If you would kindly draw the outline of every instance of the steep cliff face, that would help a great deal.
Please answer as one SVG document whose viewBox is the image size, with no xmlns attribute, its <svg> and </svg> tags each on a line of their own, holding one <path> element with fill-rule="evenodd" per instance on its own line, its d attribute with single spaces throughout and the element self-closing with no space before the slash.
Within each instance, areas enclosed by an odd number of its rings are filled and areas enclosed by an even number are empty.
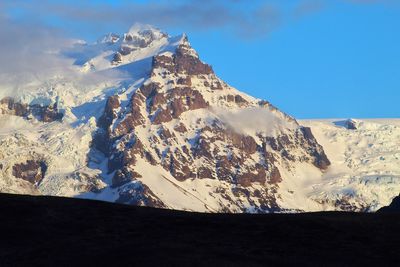
<svg viewBox="0 0 400 267">
<path fill-rule="evenodd" d="M 122 105 L 117 94 L 108 98 L 104 112 L 98 122 L 100 128 L 94 142 L 96 148 L 108 156 L 108 171 L 112 177 L 112 187 L 117 189 L 119 193 L 118 201 L 126 203 L 137 203 L 138 190 L 125 190 L 133 185 L 141 187 L 142 198 L 156 201 L 148 201 L 146 205 L 165 207 L 191 209 L 183 202 L 194 198 L 203 203 L 206 210 L 235 212 L 244 211 L 253 211 L 264 212 L 285 210 L 277 204 L 279 185 L 284 178 L 281 174 L 282 169 L 295 173 L 296 169 L 293 163 L 304 163 L 322 171 L 327 169 L 330 163 L 323 150 L 314 137 L 310 128 L 301 127 L 294 119 L 276 109 L 267 102 L 255 99 L 232 88 L 217 77 L 210 66 L 202 62 L 196 52 L 190 45 L 186 36 L 183 36 L 174 50 L 158 54 L 153 57 L 150 75 L 137 90 L 133 92 L 128 101 Z M 170 203 L 167 194 L 171 194 L 149 179 L 149 174 L 160 181 L 164 180 L 183 191 L 182 203 Z M 261 116 L 262 125 L 246 125 L 247 116 Z"/>
</svg>

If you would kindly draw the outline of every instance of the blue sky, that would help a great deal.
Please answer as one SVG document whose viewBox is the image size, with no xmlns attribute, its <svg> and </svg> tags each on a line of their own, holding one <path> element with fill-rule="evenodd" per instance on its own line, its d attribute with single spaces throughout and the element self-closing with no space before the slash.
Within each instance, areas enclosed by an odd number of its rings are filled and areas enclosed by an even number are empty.
<svg viewBox="0 0 400 267">
<path fill-rule="evenodd" d="M 206 61 L 211 62 L 219 75 L 231 84 L 255 96 L 267 99 L 285 111 L 299 118 L 380 117 L 400 117 L 400 11 L 390 8 L 373 4 L 364 6 L 340 5 L 325 9 L 298 20 L 290 22 L 270 33 L 267 37 L 248 41 L 240 41 L 234 36 L 222 36 L 217 33 L 208 38 L 203 34 L 192 35 L 192 42 Z"/>
<path fill-rule="evenodd" d="M 398 2 L 389 0 L 285 0 L 270 0 L 249 2 L 240 0 L 136 1 L 86 1 L 84 5 L 79 1 L 6 1 L 0 5 L 0 10 L 16 23 L 27 23 L 33 25 L 44 25 L 61 30 L 65 35 L 93 40 L 102 34 L 110 31 L 123 32 L 134 22 L 151 23 L 173 34 L 187 32 L 191 42 L 204 61 L 212 65 L 217 74 L 228 83 L 254 96 L 268 100 L 286 112 L 299 118 L 345 118 L 400 117 L 400 7 Z"/>
</svg>

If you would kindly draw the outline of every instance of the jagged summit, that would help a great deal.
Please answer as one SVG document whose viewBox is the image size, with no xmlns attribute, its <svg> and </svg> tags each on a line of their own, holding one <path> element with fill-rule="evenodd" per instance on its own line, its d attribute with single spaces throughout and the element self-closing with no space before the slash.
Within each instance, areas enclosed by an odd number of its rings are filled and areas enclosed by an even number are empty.
<svg viewBox="0 0 400 267">
<path fill-rule="evenodd" d="M 82 71 L 87 73 L 108 70 L 130 64 L 134 64 L 146 59 L 151 59 L 151 57 L 164 52 L 170 52 L 174 53 L 178 46 L 184 45 L 190 50 L 190 45 L 185 34 L 172 37 L 160 30 L 150 25 L 134 24 L 126 33 L 120 34 L 110 33 L 99 39 L 99 41 L 92 45 L 83 44 L 85 53 L 78 53 L 79 57 L 75 59 L 82 67 Z M 70 51 L 70 54 L 76 55 L 75 51 Z M 77 49 L 83 49 L 78 44 Z M 195 54 L 194 49 L 191 53 Z"/>
</svg>

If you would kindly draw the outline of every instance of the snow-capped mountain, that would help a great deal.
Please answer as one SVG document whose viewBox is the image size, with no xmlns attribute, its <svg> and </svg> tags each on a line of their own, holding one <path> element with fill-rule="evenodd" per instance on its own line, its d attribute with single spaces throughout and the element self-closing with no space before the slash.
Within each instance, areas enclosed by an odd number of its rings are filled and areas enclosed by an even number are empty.
<svg viewBox="0 0 400 267">
<path fill-rule="evenodd" d="M 59 77 L 46 81 L 35 90 L 26 91 L 12 98 L 4 98 L 0 103 L 0 165 L 0 191 L 5 192 L 54 195 L 89 198 L 129 204 L 205 212 L 274 212 L 336 210 L 374 210 L 389 203 L 392 197 L 398 195 L 400 171 L 396 166 L 397 153 L 387 142 L 396 142 L 395 136 L 400 134 L 400 128 L 390 121 L 383 124 L 365 121 L 349 121 L 345 123 L 306 121 L 300 123 L 264 100 L 256 99 L 233 88 L 217 77 L 211 66 L 203 62 L 190 44 L 186 35 L 172 37 L 150 26 L 135 26 L 124 34 L 108 34 L 92 45 L 81 41 L 66 51 L 59 51 L 64 56 L 72 59 L 80 81 L 67 77 Z M 385 160 L 391 167 L 379 165 Z M 382 154 L 383 160 L 375 158 Z"/>
</svg>

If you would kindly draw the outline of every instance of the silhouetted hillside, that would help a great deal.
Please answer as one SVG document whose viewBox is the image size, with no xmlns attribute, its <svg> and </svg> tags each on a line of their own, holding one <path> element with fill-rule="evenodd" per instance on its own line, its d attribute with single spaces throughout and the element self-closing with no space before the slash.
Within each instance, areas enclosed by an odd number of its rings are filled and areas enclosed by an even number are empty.
<svg viewBox="0 0 400 267">
<path fill-rule="evenodd" d="M 377 211 L 380 213 L 400 213 L 400 196 L 398 196 L 394 198 L 389 206 L 384 207 Z"/>
<path fill-rule="evenodd" d="M 41 265 L 63 266 L 70 265 L 93 265 L 97 264 L 159 266 L 181 265 L 202 266 L 227 266 L 304 265 L 328 265 L 337 266 L 387 264 L 395 265 L 400 259 L 400 247 L 397 243 L 400 239 L 400 214 L 369 214 L 335 213 L 252 215 L 209 214 L 191 213 L 121 205 L 85 200 L 50 197 L 40 197 L 0 194 L 0 260 L 1 266 L 18 265 L 30 266 Z"/>
</svg>

